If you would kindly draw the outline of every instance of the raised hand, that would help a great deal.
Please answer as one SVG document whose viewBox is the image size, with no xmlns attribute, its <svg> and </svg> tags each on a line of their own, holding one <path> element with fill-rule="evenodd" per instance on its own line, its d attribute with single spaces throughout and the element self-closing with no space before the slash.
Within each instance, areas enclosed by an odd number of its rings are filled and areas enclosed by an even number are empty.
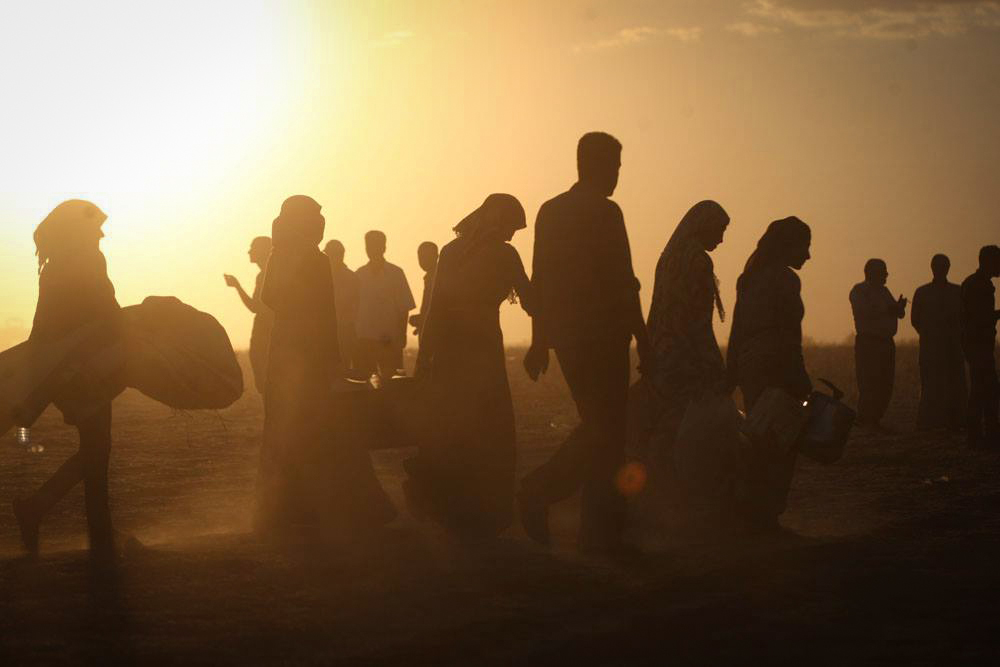
<svg viewBox="0 0 1000 667">
<path fill-rule="evenodd" d="M 224 274 L 224 279 L 227 286 L 234 288 L 239 288 L 240 284 L 237 278 L 232 275 L 228 274 Z"/>
</svg>

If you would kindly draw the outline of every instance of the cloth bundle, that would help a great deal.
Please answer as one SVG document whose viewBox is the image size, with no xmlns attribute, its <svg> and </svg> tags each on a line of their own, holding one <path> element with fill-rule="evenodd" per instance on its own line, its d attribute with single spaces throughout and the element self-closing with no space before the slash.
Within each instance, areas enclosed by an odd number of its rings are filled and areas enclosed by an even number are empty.
<svg viewBox="0 0 1000 667">
<path fill-rule="evenodd" d="M 68 423 L 76 423 L 130 387 L 170 407 L 178 409 L 218 409 L 228 407 L 243 394 L 243 376 L 228 336 L 218 321 L 173 297 L 149 297 L 141 304 L 122 309 L 116 316 L 116 323 L 95 322 L 55 342 L 26 341 L 0 355 L 0 431 L 5 432 L 14 425 L 30 426 L 50 403 L 56 403 Z"/>
</svg>

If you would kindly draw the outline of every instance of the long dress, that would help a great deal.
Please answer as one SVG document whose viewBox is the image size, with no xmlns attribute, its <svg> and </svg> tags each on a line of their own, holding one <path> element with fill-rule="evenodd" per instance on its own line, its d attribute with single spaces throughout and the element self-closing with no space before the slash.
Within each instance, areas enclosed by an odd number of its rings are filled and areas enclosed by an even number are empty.
<svg viewBox="0 0 1000 667">
<path fill-rule="evenodd" d="M 529 283 L 518 253 L 510 244 L 494 241 L 477 242 L 462 236 L 442 248 L 430 304 L 421 339 L 422 357 L 431 363 L 428 391 L 434 396 L 436 429 L 434 440 L 425 444 L 416 456 L 405 463 L 411 490 L 425 504 L 428 513 L 448 528 L 466 537 L 487 537 L 503 531 L 512 522 L 515 463 L 515 433 L 514 414 L 506 368 L 503 338 L 499 322 L 499 306 L 515 289 L 526 309 L 530 306 Z"/>
<path fill-rule="evenodd" d="M 89 323 L 104 320 L 110 324 L 96 345 L 115 340 L 118 306 L 113 285 L 108 278 L 105 258 L 98 250 L 90 253 L 82 252 L 69 259 L 51 260 L 42 270 L 39 282 L 39 294 L 30 339 L 37 341 L 56 340 Z M 110 402 L 88 411 L 87 415 L 79 418 L 57 398 L 55 403 L 62 411 L 67 422 L 75 425 L 79 433 L 80 447 L 38 491 L 32 498 L 38 516 L 43 517 L 80 481 L 84 481 L 84 494 L 91 548 L 110 552 L 113 536 L 108 496 L 108 468 L 111 445 L 111 426 L 112 410 Z M 66 396 L 71 406 L 74 397 Z"/>
<path fill-rule="evenodd" d="M 952 283 L 934 281 L 918 288 L 914 294 L 911 312 L 911 320 L 919 335 L 919 358 L 921 389 L 918 417 L 918 426 L 923 429 L 936 428 L 956 429 L 964 426 L 967 391 L 964 354 L 962 349 L 961 322 L 961 287 Z"/>
<path fill-rule="evenodd" d="M 265 423 L 258 484 L 258 530 L 283 532 L 297 525 L 319 527 L 338 533 L 358 531 L 391 520 L 396 513 L 374 474 L 369 454 L 354 437 L 350 411 L 333 393 L 333 382 L 342 373 L 337 334 L 335 299 L 329 262 L 315 247 L 273 250 L 262 290 L 262 301 L 274 311 L 275 317 L 271 340 L 265 401 Z"/>
<path fill-rule="evenodd" d="M 647 327 L 656 360 L 655 370 L 651 376 L 642 380 L 648 383 L 652 435 L 646 456 L 650 461 L 669 467 L 671 445 L 688 403 L 724 377 L 725 371 L 723 360 L 714 332 L 712 320 L 716 302 L 716 287 L 712 261 L 707 252 L 692 239 L 674 253 L 664 253 L 658 262 Z"/>
<path fill-rule="evenodd" d="M 727 369 L 741 390 L 747 412 L 751 410 L 766 388 L 781 388 L 795 398 L 805 399 L 811 391 L 811 382 L 805 367 L 802 346 L 801 324 L 804 314 L 800 281 L 796 273 L 786 266 L 772 265 L 743 273 L 737 283 L 737 296 L 727 354 Z M 796 458 L 794 451 L 784 456 L 759 455 L 748 461 L 745 472 L 746 492 L 740 506 L 753 523 L 772 524 L 785 509 Z"/>
</svg>

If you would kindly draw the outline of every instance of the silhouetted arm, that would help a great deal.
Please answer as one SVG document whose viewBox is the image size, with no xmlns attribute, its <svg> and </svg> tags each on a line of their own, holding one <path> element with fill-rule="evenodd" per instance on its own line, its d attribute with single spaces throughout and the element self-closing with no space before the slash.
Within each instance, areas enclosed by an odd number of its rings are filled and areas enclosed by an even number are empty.
<svg viewBox="0 0 1000 667">
<path fill-rule="evenodd" d="M 621 312 L 627 323 L 629 331 L 636 340 L 641 367 L 653 364 L 653 356 L 639 298 L 640 284 L 634 273 L 628 237 L 621 208 L 612 202 L 613 209 L 612 232 L 609 239 L 608 251 L 611 256 L 614 275 L 610 276 L 617 288 L 622 307 Z"/>
<path fill-rule="evenodd" d="M 539 211 L 536 221 L 535 236 L 532 261 L 531 291 L 535 302 L 532 323 L 532 338 L 531 347 L 538 349 L 548 349 L 551 345 L 551 339 L 546 325 L 548 317 L 550 284 L 551 278 L 553 246 L 555 242 L 547 217 L 547 209 L 544 205 Z"/>
<path fill-rule="evenodd" d="M 911 324 L 918 333 L 922 335 L 924 332 L 924 295 L 922 288 L 918 288 L 914 294 L 911 309 Z"/>
</svg>

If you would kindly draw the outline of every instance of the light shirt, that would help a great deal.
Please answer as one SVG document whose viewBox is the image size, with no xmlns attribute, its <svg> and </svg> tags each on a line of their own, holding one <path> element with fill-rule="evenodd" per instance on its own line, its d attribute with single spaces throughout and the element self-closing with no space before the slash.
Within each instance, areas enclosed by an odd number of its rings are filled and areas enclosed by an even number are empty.
<svg viewBox="0 0 1000 667">
<path fill-rule="evenodd" d="M 899 304 L 885 285 L 873 285 L 867 282 L 862 282 L 855 285 L 850 292 L 850 298 L 857 334 L 890 339 L 896 334 L 901 313 Z"/>
<path fill-rule="evenodd" d="M 391 343 L 401 349 L 405 347 L 407 318 L 408 312 L 415 308 L 415 302 L 404 273 L 399 267 L 386 262 L 374 267 L 370 261 L 356 271 L 359 298 L 356 325 L 357 338 Z"/>
</svg>

